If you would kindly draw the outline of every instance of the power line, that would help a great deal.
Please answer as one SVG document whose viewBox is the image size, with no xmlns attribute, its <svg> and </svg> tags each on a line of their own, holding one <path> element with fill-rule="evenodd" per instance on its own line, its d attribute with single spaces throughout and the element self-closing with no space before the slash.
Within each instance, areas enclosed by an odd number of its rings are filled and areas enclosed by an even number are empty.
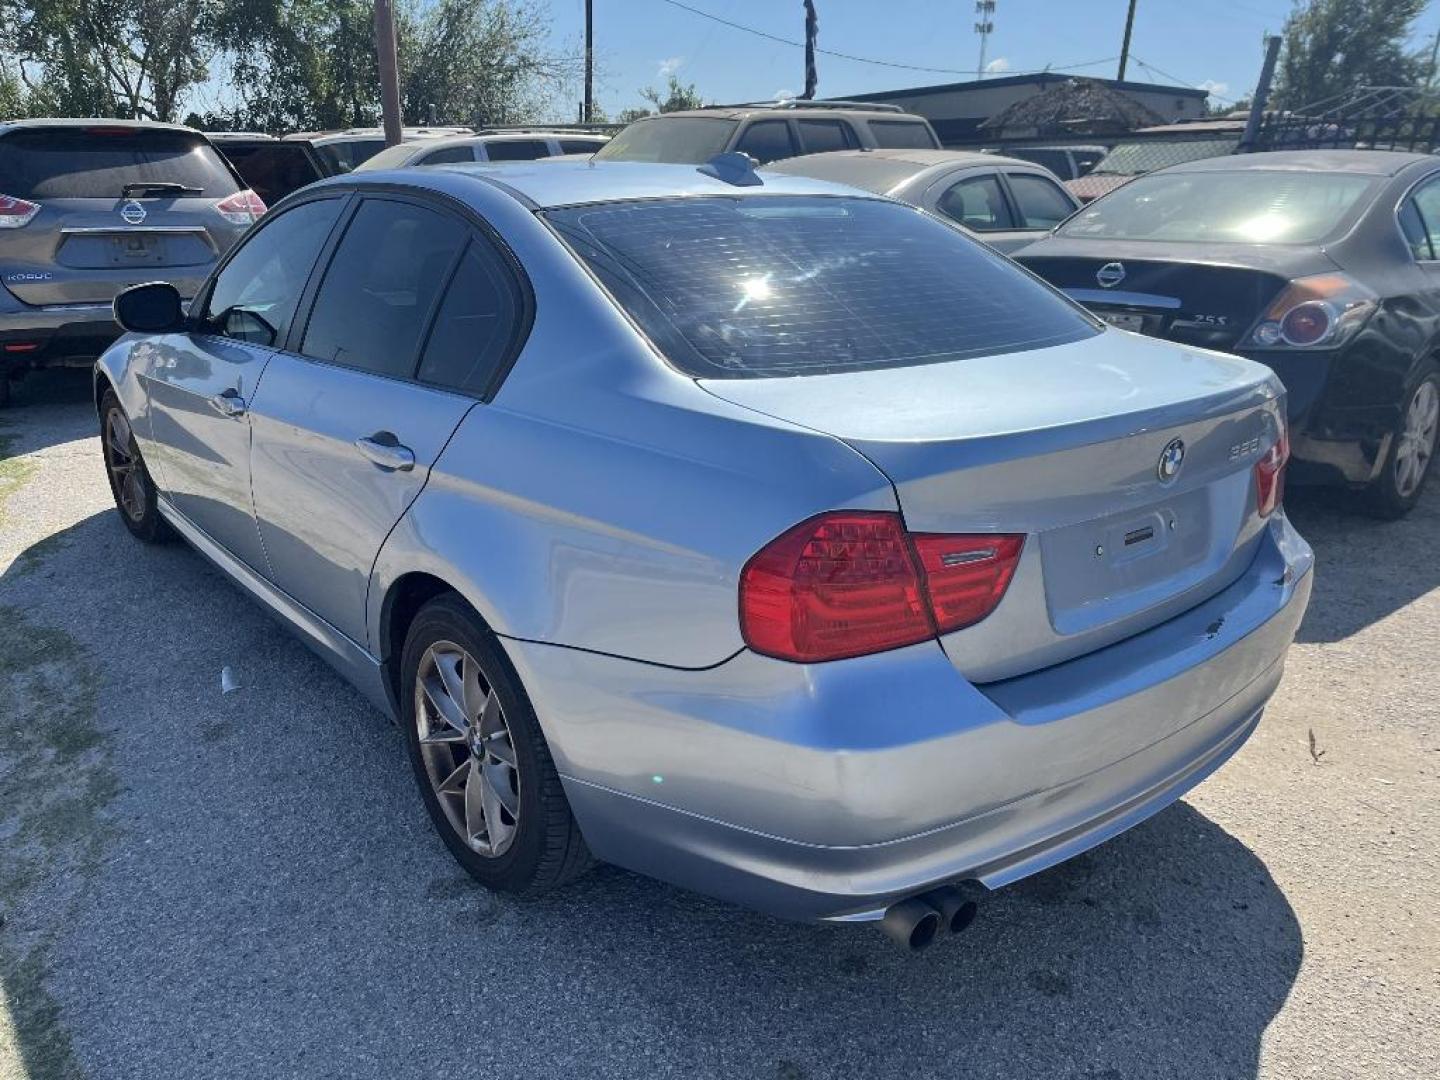
<svg viewBox="0 0 1440 1080">
<path fill-rule="evenodd" d="M 1161 70 L 1144 61 L 1133 53 L 1130 58 L 1139 66 L 1155 75 L 1168 80 L 1173 84 L 1188 88 L 1201 88 L 1197 85 Z M 1225 103 L 1233 104 L 1239 99 L 1228 97 L 1212 90 L 1206 92 L 1211 96 Z"/>
<path fill-rule="evenodd" d="M 842 59 L 884 67 L 923 72 L 958 75 L 979 75 L 984 73 L 977 70 L 930 67 L 861 56 L 817 47 L 817 52 Z M 734 29 L 781 44 L 804 49 L 804 43 L 775 35 L 759 29 L 726 19 L 677 0 L 661 0 L 661 2 Z M 1107 58 L 1075 64 L 1009 72 L 1005 73 L 1011 75 L 1037 74 L 1053 71 L 1063 71 L 1108 64 L 1116 57 Z"/>
</svg>

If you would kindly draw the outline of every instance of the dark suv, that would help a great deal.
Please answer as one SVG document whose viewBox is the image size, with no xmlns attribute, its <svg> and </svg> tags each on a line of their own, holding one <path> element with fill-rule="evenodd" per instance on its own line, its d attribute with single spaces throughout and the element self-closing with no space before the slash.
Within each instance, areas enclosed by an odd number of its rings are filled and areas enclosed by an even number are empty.
<svg viewBox="0 0 1440 1080">
<path fill-rule="evenodd" d="M 234 171 L 202 133 L 176 125 L 129 121 L 45 119 L 0 123 L 0 405 L 8 400 L 11 380 L 30 368 L 90 361 L 121 333 L 112 318 L 111 301 L 118 291 L 133 284 L 161 279 L 173 283 L 186 298 L 192 295 L 220 255 L 265 211 L 265 204 L 242 184 Z"/>
</svg>

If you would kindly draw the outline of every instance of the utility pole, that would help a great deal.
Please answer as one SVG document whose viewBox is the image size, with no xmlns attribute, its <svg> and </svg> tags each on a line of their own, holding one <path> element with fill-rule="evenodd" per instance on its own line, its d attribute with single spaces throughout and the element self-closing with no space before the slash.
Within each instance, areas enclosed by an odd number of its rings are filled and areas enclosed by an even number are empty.
<svg viewBox="0 0 1440 1080">
<path fill-rule="evenodd" d="M 975 7 L 977 20 L 974 25 L 975 32 L 980 36 L 979 57 L 977 67 L 977 79 L 983 79 L 985 74 L 985 67 L 988 37 L 994 28 L 993 18 L 996 6 L 996 0 L 976 0 Z"/>
<path fill-rule="evenodd" d="M 1244 133 L 1238 148 L 1239 152 L 1248 152 L 1253 149 L 1270 93 L 1281 41 L 1279 35 L 1271 35 L 1266 40 L 1266 53 L 1258 83 L 1253 98 Z"/>
<path fill-rule="evenodd" d="M 1440 58 L 1440 30 L 1437 30 L 1432 46 L 1425 87 L 1427 93 L 1433 86 L 1436 75 L 1437 58 Z"/>
<path fill-rule="evenodd" d="M 593 0 L 585 0 L 585 44 L 583 122 L 588 124 L 593 122 Z"/>
<path fill-rule="evenodd" d="M 1125 78 L 1130 49 L 1133 25 L 1136 10 L 1137 0 L 1129 0 L 1117 75 L 1117 81 L 1123 82 Z"/>
<path fill-rule="evenodd" d="M 383 124 L 386 146 L 398 145 L 401 141 L 401 127 L 396 37 L 391 0 L 374 0 L 375 39 L 380 82 Z"/>
</svg>

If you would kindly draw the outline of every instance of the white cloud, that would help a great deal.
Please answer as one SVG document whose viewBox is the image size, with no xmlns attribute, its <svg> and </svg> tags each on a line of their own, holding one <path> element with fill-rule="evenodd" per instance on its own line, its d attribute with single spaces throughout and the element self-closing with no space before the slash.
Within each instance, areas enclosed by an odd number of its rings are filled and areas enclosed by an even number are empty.
<svg viewBox="0 0 1440 1080">
<path fill-rule="evenodd" d="M 1226 97 L 1229 89 L 1228 83 L 1222 81 L 1206 80 L 1196 87 L 1219 97 Z"/>
<path fill-rule="evenodd" d="M 998 73 L 1005 72 L 1010 70 L 1010 64 L 1007 58 L 1000 57 L 993 60 L 986 64 L 984 70 L 987 73 Z"/>
<path fill-rule="evenodd" d="M 794 90 L 786 89 L 779 89 L 774 94 L 772 100 L 779 101 L 783 101 L 793 99 L 798 96 Z"/>
<path fill-rule="evenodd" d="M 684 62 L 684 57 L 676 56 L 658 62 L 657 77 L 663 79 L 667 79 L 678 71 Z"/>
</svg>

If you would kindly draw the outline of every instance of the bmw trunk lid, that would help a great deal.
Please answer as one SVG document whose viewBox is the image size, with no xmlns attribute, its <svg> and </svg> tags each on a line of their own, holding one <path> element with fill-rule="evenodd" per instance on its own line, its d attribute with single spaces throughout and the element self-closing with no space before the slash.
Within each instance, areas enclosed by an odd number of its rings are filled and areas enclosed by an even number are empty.
<svg viewBox="0 0 1440 1080">
<path fill-rule="evenodd" d="M 1004 600 L 987 619 L 941 639 L 956 666 L 975 682 L 1005 678 L 1082 654 L 1154 625 L 1212 596 L 1239 577 L 1252 560 L 1262 528 L 1253 477 L 1254 464 L 1279 436 L 1282 386 L 1268 369 L 1240 358 L 1165 344 L 1114 331 L 1083 341 L 1041 350 L 890 369 L 792 378 L 701 381 L 706 390 L 724 399 L 838 437 L 877 466 L 893 483 L 908 530 L 925 533 L 1023 533 L 1027 537 L 1019 567 Z"/>
</svg>

